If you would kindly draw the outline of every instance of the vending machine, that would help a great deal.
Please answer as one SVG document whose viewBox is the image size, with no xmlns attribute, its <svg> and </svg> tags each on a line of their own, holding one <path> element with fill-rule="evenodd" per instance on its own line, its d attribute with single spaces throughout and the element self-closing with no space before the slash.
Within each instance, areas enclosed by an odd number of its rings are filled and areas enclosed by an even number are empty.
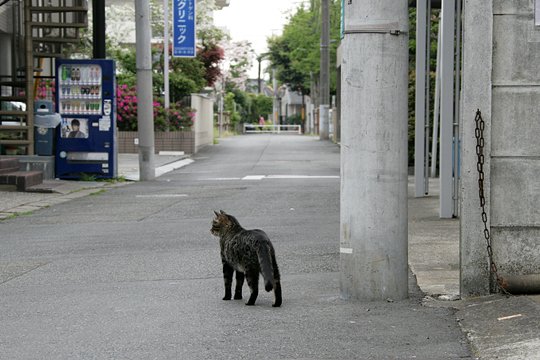
<svg viewBox="0 0 540 360">
<path fill-rule="evenodd" d="M 112 178 L 117 176 L 116 112 L 115 81 L 115 64 L 113 60 L 98 59 L 94 60 L 77 60 L 57 59 L 56 64 L 56 110 L 61 116 L 61 122 L 57 129 L 56 156 L 55 163 L 56 177 L 63 179 L 79 179 L 85 176 L 96 178 Z"/>
</svg>

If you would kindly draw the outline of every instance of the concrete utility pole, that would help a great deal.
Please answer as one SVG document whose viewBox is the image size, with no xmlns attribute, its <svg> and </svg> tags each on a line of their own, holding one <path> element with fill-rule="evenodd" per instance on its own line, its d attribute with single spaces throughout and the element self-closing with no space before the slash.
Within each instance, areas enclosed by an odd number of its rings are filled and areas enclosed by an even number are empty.
<svg viewBox="0 0 540 360">
<path fill-rule="evenodd" d="M 140 180 L 144 181 L 155 179 L 155 170 L 154 153 L 155 149 L 154 142 L 153 100 L 152 91 L 152 77 L 151 44 L 150 9 L 148 1 L 139 0 L 135 0 L 136 24 L 136 59 L 137 75 L 138 113 L 137 117 L 139 137 L 139 162 Z"/>
<path fill-rule="evenodd" d="M 319 134 L 320 136 L 320 140 L 327 140 L 329 137 L 329 24 L 330 20 L 329 15 L 329 0 L 321 0 L 322 23 L 321 32 L 320 55 L 320 110 L 319 114 L 320 118 L 319 124 L 320 130 Z"/>
<path fill-rule="evenodd" d="M 279 112 L 278 95 L 277 80 L 276 75 L 276 71 L 275 67 L 272 71 L 273 89 L 273 125 L 279 125 Z"/>
<path fill-rule="evenodd" d="M 345 1 L 345 24 L 342 65 L 341 198 L 340 225 L 340 277 L 341 293 L 344 298 L 368 300 L 405 299 L 408 295 L 407 160 L 408 56 L 408 0 L 380 0 L 376 1 Z"/>
</svg>

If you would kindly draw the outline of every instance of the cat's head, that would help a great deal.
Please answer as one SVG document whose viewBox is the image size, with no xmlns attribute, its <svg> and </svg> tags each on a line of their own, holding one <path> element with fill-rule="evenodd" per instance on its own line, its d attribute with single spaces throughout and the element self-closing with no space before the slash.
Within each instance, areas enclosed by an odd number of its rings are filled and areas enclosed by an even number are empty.
<svg viewBox="0 0 540 360">
<path fill-rule="evenodd" d="M 219 236 L 224 233 L 231 229 L 240 225 L 234 216 L 227 214 L 221 209 L 219 213 L 214 210 L 215 217 L 212 222 L 211 233 L 216 236 Z"/>
</svg>

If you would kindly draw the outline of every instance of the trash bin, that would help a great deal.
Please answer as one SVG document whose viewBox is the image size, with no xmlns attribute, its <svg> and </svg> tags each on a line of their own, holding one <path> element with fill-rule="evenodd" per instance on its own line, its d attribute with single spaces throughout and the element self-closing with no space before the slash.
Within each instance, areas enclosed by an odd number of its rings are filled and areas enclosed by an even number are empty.
<svg viewBox="0 0 540 360">
<path fill-rule="evenodd" d="M 36 155 L 47 156 L 54 155 L 55 129 L 61 122 L 61 115 L 53 112 L 53 105 L 52 101 L 39 100 L 35 102 L 34 125 L 34 142 Z"/>
</svg>

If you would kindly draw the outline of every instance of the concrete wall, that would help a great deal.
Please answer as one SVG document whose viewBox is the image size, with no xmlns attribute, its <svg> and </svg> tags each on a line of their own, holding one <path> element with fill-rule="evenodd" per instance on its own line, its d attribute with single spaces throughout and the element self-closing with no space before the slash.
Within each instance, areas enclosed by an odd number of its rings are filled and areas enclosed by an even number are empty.
<svg viewBox="0 0 540 360">
<path fill-rule="evenodd" d="M 214 103 L 213 100 L 204 95 L 198 94 L 192 94 L 191 99 L 191 105 L 196 111 L 195 119 L 193 129 L 195 133 L 195 152 L 198 152 L 202 147 L 213 144 L 214 113 L 213 108 Z"/>
<path fill-rule="evenodd" d="M 509 1 L 499 0 L 476 1 L 466 0 L 464 4 L 464 57 L 462 107 L 462 157 L 463 161 L 461 193 L 461 287 L 462 295 L 481 295 L 489 292 L 490 284 L 485 241 L 482 232 L 478 193 L 474 128 L 474 112 L 480 108 L 486 123 L 485 134 L 485 189 L 494 256 L 500 275 L 523 275 L 540 273 L 540 206 L 540 143 L 537 138 L 540 133 L 540 28 L 534 27 L 534 0 Z"/>
</svg>

